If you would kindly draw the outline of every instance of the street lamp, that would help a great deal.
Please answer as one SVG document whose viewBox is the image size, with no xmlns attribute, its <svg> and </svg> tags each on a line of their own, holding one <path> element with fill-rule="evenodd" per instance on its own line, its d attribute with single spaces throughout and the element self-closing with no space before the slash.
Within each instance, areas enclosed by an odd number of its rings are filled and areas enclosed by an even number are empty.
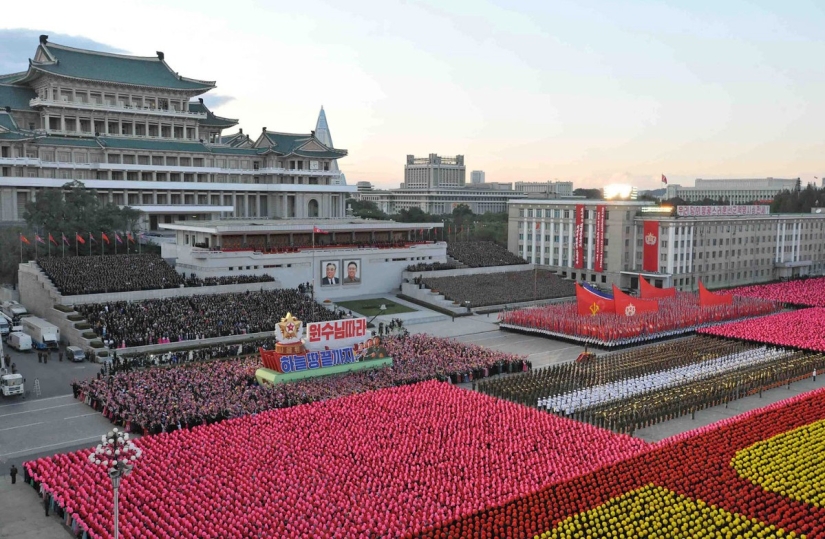
<svg viewBox="0 0 825 539">
<path fill-rule="evenodd" d="M 121 478 L 130 474 L 135 463 L 142 453 L 141 449 L 135 446 L 129 438 L 129 433 L 120 432 L 115 428 L 106 435 L 102 435 L 101 442 L 89 456 L 89 463 L 100 465 L 105 467 L 112 482 L 114 499 L 113 513 L 114 521 L 114 538 L 119 539 L 119 526 L 118 495 Z"/>
</svg>

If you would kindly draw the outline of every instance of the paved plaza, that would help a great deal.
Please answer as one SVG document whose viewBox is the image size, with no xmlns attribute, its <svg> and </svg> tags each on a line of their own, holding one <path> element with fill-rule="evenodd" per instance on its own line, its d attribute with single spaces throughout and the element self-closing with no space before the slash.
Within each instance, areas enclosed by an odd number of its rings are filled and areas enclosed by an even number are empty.
<svg viewBox="0 0 825 539">
<path fill-rule="evenodd" d="M 100 365 L 53 360 L 46 365 L 38 363 L 36 354 L 11 351 L 12 358 L 27 380 L 27 388 L 31 390 L 34 378 L 40 380 L 41 397 L 30 393 L 26 398 L 7 403 L 0 401 L 0 538 L 42 539 L 71 536 L 55 516 L 45 518 L 43 506 L 34 490 L 23 484 L 21 474 L 16 485 L 11 486 L 8 471 L 13 462 L 20 470 L 23 461 L 93 446 L 102 434 L 111 428 L 110 422 L 99 413 L 72 397 L 70 385 L 71 380 L 94 377 L 100 370 Z M 409 313 L 411 325 L 407 326 L 411 333 L 425 333 L 526 356 L 537 369 L 573 360 L 584 350 L 581 346 L 535 336 L 500 331 L 496 323 L 498 314 L 464 316 L 453 319 L 418 307 L 417 314 Z M 739 414 L 825 385 L 825 377 L 819 376 L 816 381 L 809 379 L 763 393 L 761 398 L 757 395 L 697 412 L 694 418 L 686 416 L 636 431 L 635 436 L 650 443 Z M 420 322 L 430 316 L 438 321 Z M 468 389 L 471 384 L 461 384 Z"/>
</svg>

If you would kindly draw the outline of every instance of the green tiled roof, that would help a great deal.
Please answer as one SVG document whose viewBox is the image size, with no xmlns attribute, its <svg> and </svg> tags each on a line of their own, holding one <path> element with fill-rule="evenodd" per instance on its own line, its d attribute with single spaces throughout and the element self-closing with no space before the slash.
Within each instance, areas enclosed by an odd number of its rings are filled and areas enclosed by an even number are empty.
<svg viewBox="0 0 825 539">
<path fill-rule="evenodd" d="M 16 73 L 8 74 L 4 75 L 0 75 L 0 84 L 10 84 L 15 82 L 25 77 L 27 73 L 25 72 L 20 72 Z"/>
<path fill-rule="evenodd" d="M 5 140 L 14 141 L 21 140 L 32 139 L 35 137 L 32 135 L 27 135 L 17 132 L 0 132 L 0 140 Z"/>
<path fill-rule="evenodd" d="M 199 120 L 199 124 L 202 126 L 208 126 L 226 128 L 231 127 L 238 124 L 238 120 L 221 117 L 217 116 L 202 103 L 197 101 L 189 103 L 189 110 L 192 112 L 205 112 L 208 118 Z"/>
<path fill-rule="evenodd" d="M 264 133 L 266 141 L 270 144 L 271 150 L 278 154 L 286 156 L 292 154 L 307 157 L 330 158 L 340 158 L 347 155 L 346 150 L 329 149 L 326 151 L 301 151 L 301 148 L 309 142 L 313 141 L 319 145 L 324 146 L 320 141 L 311 134 L 296 134 L 276 133 L 267 131 Z"/>
<path fill-rule="evenodd" d="M 239 132 L 231 135 L 226 136 L 222 136 L 220 140 L 221 144 L 228 145 L 232 147 L 237 147 L 241 146 L 250 142 L 249 136 L 245 134 L 240 131 Z"/>
<path fill-rule="evenodd" d="M 62 137 L 41 137 L 36 139 L 36 143 L 39 145 L 51 145 L 77 147 L 94 147 L 99 149 L 101 147 L 94 138 L 84 138 Z"/>
<path fill-rule="evenodd" d="M 9 105 L 13 110 L 32 110 L 28 102 L 37 96 L 34 90 L 28 87 L 11 85 L 0 83 L 0 109 Z"/>
<path fill-rule="evenodd" d="M 266 149 L 246 148 L 218 147 L 214 146 L 209 147 L 209 151 L 216 154 L 255 155 L 260 155 L 266 152 Z"/>
<path fill-rule="evenodd" d="M 215 87 L 214 82 L 202 81 L 180 77 L 173 72 L 165 62 L 156 57 L 139 57 L 119 55 L 78 49 L 49 43 L 40 46 L 56 59 L 56 63 L 42 62 L 32 62 L 31 69 L 40 70 L 58 75 L 80 79 L 111 82 L 134 85 L 185 90 L 207 90 Z"/>
<path fill-rule="evenodd" d="M 12 117 L 7 113 L 3 111 L 0 111 L 0 127 L 10 131 L 17 131 L 18 128 Z"/>
</svg>

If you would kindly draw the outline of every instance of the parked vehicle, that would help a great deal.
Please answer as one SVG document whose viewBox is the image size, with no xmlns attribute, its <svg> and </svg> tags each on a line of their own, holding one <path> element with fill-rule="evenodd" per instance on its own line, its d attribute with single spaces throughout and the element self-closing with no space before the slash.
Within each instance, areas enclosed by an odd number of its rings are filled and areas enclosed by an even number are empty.
<svg viewBox="0 0 825 539">
<path fill-rule="evenodd" d="M 33 346 L 39 350 L 48 349 L 58 350 L 60 335 L 59 328 L 47 321 L 37 317 L 30 316 L 22 319 L 23 332 L 30 336 L 32 341 Z"/>
<path fill-rule="evenodd" d="M 4 340 L 11 331 L 11 324 L 5 316 L 0 316 L 0 335 Z"/>
<path fill-rule="evenodd" d="M 86 360 L 85 354 L 81 348 L 76 346 L 68 346 L 66 349 L 67 359 L 74 362 L 82 362 Z"/>
<path fill-rule="evenodd" d="M 19 322 L 20 319 L 29 315 L 28 311 L 23 305 L 16 301 L 7 301 L 0 304 L 0 311 L 15 324 Z"/>
<path fill-rule="evenodd" d="M 9 335 L 7 341 L 8 346 L 19 351 L 27 351 L 32 350 L 32 340 L 30 336 L 22 332 L 12 331 Z"/>
<path fill-rule="evenodd" d="M 22 375 L 18 373 L 14 374 L 0 374 L 0 391 L 4 397 L 8 397 L 20 395 L 24 395 L 24 380 Z"/>
</svg>

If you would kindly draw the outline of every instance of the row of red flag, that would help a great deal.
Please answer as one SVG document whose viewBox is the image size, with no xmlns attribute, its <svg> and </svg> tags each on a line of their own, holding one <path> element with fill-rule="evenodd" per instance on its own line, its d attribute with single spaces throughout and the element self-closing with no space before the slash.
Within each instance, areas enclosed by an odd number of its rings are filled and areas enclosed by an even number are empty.
<svg viewBox="0 0 825 539">
<path fill-rule="evenodd" d="M 588 285 L 576 284 L 577 311 L 580 316 L 594 316 L 598 314 L 622 314 L 626 316 L 633 316 L 640 313 L 651 312 L 659 312 L 659 299 L 675 297 L 676 293 L 675 288 L 660 289 L 647 282 L 643 277 L 639 275 L 640 289 L 640 298 L 635 298 L 625 293 L 613 284 L 613 297 L 593 291 Z M 699 307 L 707 307 L 723 305 L 730 305 L 733 301 L 733 296 L 729 294 L 714 294 L 707 290 L 700 280 L 699 285 Z"/>
<path fill-rule="evenodd" d="M 46 245 L 46 240 L 35 232 L 34 242 Z M 76 233 L 75 236 L 76 242 L 80 244 L 85 244 L 86 240 L 80 233 Z M 124 238 L 117 232 L 114 233 L 115 241 L 119 244 L 124 244 Z M 48 233 L 47 238 L 49 242 L 57 246 L 60 245 L 50 232 Z M 127 242 L 135 243 L 134 238 L 130 232 L 126 232 L 124 235 Z M 101 240 L 110 245 L 110 237 L 105 233 L 101 231 Z M 32 245 L 30 241 L 22 232 L 20 235 L 20 241 L 28 245 Z M 61 234 L 61 240 L 66 245 L 70 245 L 69 240 L 65 234 Z M 89 240 L 93 243 L 98 243 L 94 236 L 90 231 L 89 236 Z"/>
</svg>

